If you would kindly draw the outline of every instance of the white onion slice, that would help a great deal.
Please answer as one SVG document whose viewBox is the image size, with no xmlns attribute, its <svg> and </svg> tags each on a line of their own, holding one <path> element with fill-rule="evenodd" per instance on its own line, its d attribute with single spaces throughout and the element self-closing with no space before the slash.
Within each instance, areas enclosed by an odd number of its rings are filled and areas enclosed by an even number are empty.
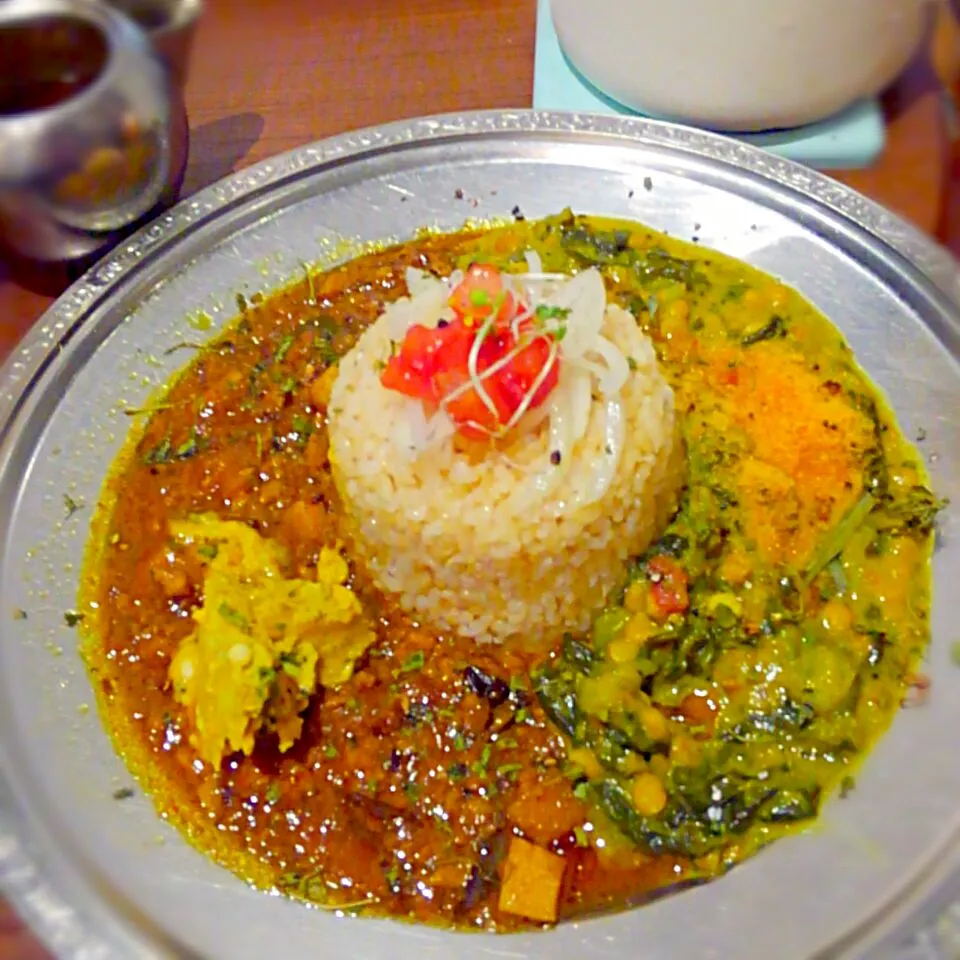
<svg viewBox="0 0 960 960">
<path fill-rule="evenodd" d="M 630 370 L 628 362 L 618 347 L 604 336 L 598 336 L 589 352 L 600 355 L 605 362 L 607 373 L 598 379 L 601 393 L 607 398 L 618 395 L 629 377 Z"/>
<path fill-rule="evenodd" d="M 583 356 L 593 345 L 602 328 L 606 307 L 606 292 L 601 275 L 594 267 L 576 275 L 556 290 L 551 297 L 551 304 L 570 311 L 566 319 L 566 333 L 562 345 L 563 357 L 573 359 Z"/>
<path fill-rule="evenodd" d="M 413 459 L 426 449 L 427 431 L 427 421 L 423 406 L 421 402 L 412 398 L 405 398 L 403 406 L 404 415 L 398 419 L 402 426 L 397 432 L 395 440 L 400 451 Z"/>
<path fill-rule="evenodd" d="M 405 279 L 410 297 L 416 297 L 432 291 L 438 287 L 446 288 L 445 282 L 426 271 L 411 267 L 408 267 L 405 272 Z"/>
<path fill-rule="evenodd" d="M 622 405 L 619 400 L 611 399 L 605 405 L 605 445 L 595 464 L 592 487 L 586 498 L 586 504 L 595 502 L 605 495 L 611 484 L 622 455 L 625 435 L 625 429 Z"/>
<path fill-rule="evenodd" d="M 570 395 L 571 381 L 562 377 L 546 405 L 549 415 L 548 438 L 548 456 L 539 468 L 535 468 L 507 500 L 506 507 L 515 513 L 520 513 L 528 509 L 534 504 L 548 498 L 559 484 L 570 466 L 571 436 Z M 559 463 L 553 463 L 551 458 L 554 453 L 559 453 Z"/>
<path fill-rule="evenodd" d="M 577 370 L 570 370 L 568 374 L 572 381 L 570 391 L 571 441 L 571 448 L 577 444 L 583 437 L 588 429 L 590 412 L 592 400 L 590 376 L 586 372 Z"/>
<path fill-rule="evenodd" d="M 524 254 L 528 274 L 543 274 L 543 269 L 542 260 L 537 252 L 533 250 L 527 250 Z"/>
<path fill-rule="evenodd" d="M 425 448 L 436 446 L 453 436 L 456 431 L 456 426 L 444 410 L 438 410 L 426 423 L 426 431 Z"/>
</svg>

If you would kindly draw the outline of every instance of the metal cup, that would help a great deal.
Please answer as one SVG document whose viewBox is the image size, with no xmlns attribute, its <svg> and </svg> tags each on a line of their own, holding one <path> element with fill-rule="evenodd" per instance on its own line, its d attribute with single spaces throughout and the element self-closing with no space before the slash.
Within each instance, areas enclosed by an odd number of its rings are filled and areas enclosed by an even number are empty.
<svg viewBox="0 0 960 960">
<path fill-rule="evenodd" d="M 175 85 L 180 88 L 185 85 L 196 27 L 204 6 L 203 0 L 105 0 L 108 4 L 123 13 L 137 24 L 148 36 L 154 48 L 164 62 Z"/>
<path fill-rule="evenodd" d="M 169 70 L 147 34 L 115 6 L 86 0 L 3 0 L 0 4 L 0 130 L 0 236 L 18 254 L 37 261 L 78 261 L 101 253 L 142 220 L 176 197 L 187 160 L 187 122 L 180 91 L 174 80 L 173 58 Z M 171 59 L 184 51 L 176 69 L 183 76 L 195 14 L 178 30 L 168 18 L 150 28 L 162 42 L 166 30 Z"/>
</svg>

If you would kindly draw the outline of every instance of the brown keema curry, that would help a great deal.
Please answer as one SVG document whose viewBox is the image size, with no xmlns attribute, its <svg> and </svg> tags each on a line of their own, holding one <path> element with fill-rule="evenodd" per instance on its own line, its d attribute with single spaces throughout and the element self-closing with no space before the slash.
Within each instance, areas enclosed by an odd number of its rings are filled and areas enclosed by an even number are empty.
<svg viewBox="0 0 960 960">
<path fill-rule="evenodd" d="M 87 658 L 106 725 L 130 768 L 161 811 L 197 846 L 245 880 L 321 906 L 470 929 L 512 931 L 637 904 L 669 890 L 714 878 L 773 839 L 811 822 L 830 793 L 850 788 L 857 763 L 891 722 L 912 683 L 928 641 L 930 558 L 937 510 L 921 460 L 836 329 L 795 291 L 737 261 L 630 224 L 565 213 L 545 220 L 415 239 L 312 274 L 279 293 L 239 299 L 240 316 L 197 354 L 142 419 L 103 494 L 89 551 L 81 604 Z M 445 279 L 459 269 L 473 284 L 416 349 L 397 346 L 383 368 L 417 404 L 441 374 L 421 362 L 461 336 L 463 379 L 445 395 L 462 402 L 449 455 L 476 459 L 500 444 L 503 423 L 539 423 L 534 406 L 565 385 L 563 344 L 572 307 L 540 304 L 526 312 L 508 280 L 532 269 L 551 277 L 598 270 L 609 304 L 626 309 L 651 343 L 673 398 L 684 472 L 675 504 L 650 545 L 625 561 L 616 588 L 595 599 L 590 630 L 569 630 L 546 650 L 533 643 L 489 642 L 423 625 L 385 588 L 390 557 L 359 563 L 331 455 L 331 406 L 341 362 L 388 305 L 407 295 L 408 267 Z M 490 405 L 479 387 L 487 369 L 507 370 L 497 390 L 524 382 L 513 406 Z M 479 330 L 501 338 L 507 360 L 484 365 Z"/>
</svg>

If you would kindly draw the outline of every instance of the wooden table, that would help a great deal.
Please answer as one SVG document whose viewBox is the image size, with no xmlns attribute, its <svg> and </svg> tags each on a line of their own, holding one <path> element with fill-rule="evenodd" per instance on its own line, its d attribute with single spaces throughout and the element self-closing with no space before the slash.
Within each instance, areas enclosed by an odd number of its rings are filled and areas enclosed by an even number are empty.
<svg viewBox="0 0 960 960">
<path fill-rule="evenodd" d="M 208 0 L 210 7 L 198 33 L 187 94 L 193 145 L 184 191 L 191 192 L 243 166 L 304 143 L 353 128 L 431 113 L 529 105 L 531 98 L 536 0 L 287 0 L 269 4 L 259 0 Z M 884 100 L 889 123 L 889 144 L 881 160 L 870 170 L 837 173 L 838 177 L 934 234 L 944 215 L 948 146 L 938 78 L 925 50 Z M 45 308 L 64 281 L 58 271 L 14 275 L 0 263 L 0 356 L 5 355 Z M 38 960 L 48 955 L 0 901 L 0 960 Z M 932 43 L 940 75 L 960 61 L 943 24 Z"/>
</svg>

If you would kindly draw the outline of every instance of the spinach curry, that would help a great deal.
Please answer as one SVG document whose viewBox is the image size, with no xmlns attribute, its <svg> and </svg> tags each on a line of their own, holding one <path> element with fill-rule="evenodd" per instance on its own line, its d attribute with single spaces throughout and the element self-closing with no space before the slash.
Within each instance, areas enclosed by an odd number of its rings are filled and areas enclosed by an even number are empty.
<svg viewBox="0 0 960 960">
<path fill-rule="evenodd" d="M 912 682 L 927 641 L 932 530 L 938 507 L 919 459 L 837 330 L 791 289 L 744 264 L 631 224 L 565 214 L 542 221 L 418 238 L 316 274 L 272 296 L 240 300 L 241 317 L 201 351 L 147 415 L 107 484 L 88 558 L 84 595 L 87 659 L 114 742 L 159 807 L 200 848 L 249 881 L 325 907 L 364 911 L 471 929 L 513 930 L 635 904 L 682 885 L 714 877 L 781 834 L 811 821 L 832 789 L 851 786 L 856 763 L 889 724 Z M 630 310 L 651 338 L 676 395 L 688 461 L 680 508 L 661 539 L 628 567 L 615 602 L 598 612 L 590 635 L 569 637 L 547 657 L 475 645 L 462 638 L 428 635 L 351 568 L 345 583 L 373 616 L 339 681 L 307 696 L 294 679 L 301 667 L 260 673 L 273 725 L 237 733 L 255 746 L 214 764 L 197 752 L 186 702 L 192 663 L 172 687 L 171 666 L 203 601 L 203 549 L 173 533 L 190 516 L 243 523 L 269 543 L 285 576 L 313 578 L 319 561 L 338 547 L 338 508 L 329 470 L 325 415 L 337 362 L 385 304 L 405 293 L 404 269 L 411 265 L 444 275 L 475 260 L 520 272 L 532 248 L 550 272 L 600 267 L 610 296 Z M 242 614 L 221 602 L 220 614 L 249 637 Z M 296 743 L 281 754 L 282 735 Z"/>
</svg>

